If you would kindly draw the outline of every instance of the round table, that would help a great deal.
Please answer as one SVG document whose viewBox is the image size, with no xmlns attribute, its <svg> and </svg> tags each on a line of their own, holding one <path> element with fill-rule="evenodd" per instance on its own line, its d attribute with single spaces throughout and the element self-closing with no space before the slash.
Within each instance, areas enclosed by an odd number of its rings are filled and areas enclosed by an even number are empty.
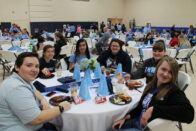
<svg viewBox="0 0 196 131">
<path fill-rule="evenodd" d="M 135 108 L 137 105 L 139 101 L 142 94 L 142 93 L 136 90 L 128 90 L 128 89 L 123 83 L 122 85 L 122 89 L 132 97 L 132 102 L 128 104 L 124 105 L 117 105 L 113 104 L 109 101 L 109 97 L 112 97 L 110 96 L 106 96 L 107 100 L 105 103 L 97 104 L 95 102 L 96 91 L 95 93 L 96 88 L 91 88 L 90 91 L 91 96 L 91 100 L 83 102 L 83 103 L 75 105 L 73 102 L 70 110 L 65 112 L 62 114 L 63 126 L 62 131 L 105 131 L 110 130 L 112 125 L 115 121 L 120 119 L 124 117 L 126 113 Z M 56 75 L 55 77 L 49 80 L 43 80 L 39 78 L 37 80 L 43 84 L 47 86 L 62 84 L 56 80 Z M 58 93 L 51 97 L 46 97 L 47 100 L 55 96 L 62 95 L 70 95 L 70 92 L 66 94 L 64 93 Z M 62 76 L 68 75 L 72 74 L 67 71 L 62 73 Z M 145 84 L 138 90 L 143 91 L 146 84 Z M 144 80 L 143 83 L 145 83 Z"/>
</svg>

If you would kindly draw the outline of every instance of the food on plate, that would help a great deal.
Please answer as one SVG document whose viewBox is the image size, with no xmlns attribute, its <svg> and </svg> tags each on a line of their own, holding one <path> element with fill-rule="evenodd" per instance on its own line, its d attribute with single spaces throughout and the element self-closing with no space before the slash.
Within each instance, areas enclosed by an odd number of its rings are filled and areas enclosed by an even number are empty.
<svg viewBox="0 0 196 131">
<path fill-rule="evenodd" d="M 43 67 L 42 72 L 46 77 L 50 77 L 51 75 L 51 73 L 49 69 L 48 68 L 44 68 Z"/>
<path fill-rule="evenodd" d="M 128 86 L 130 90 L 131 90 L 136 87 L 139 87 L 143 85 L 143 83 L 139 81 L 134 81 L 131 80 L 127 81 L 126 85 Z"/>
<path fill-rule="evenodd" d="M 129 95 L 121 94 L 123 95 L 119 95 L 118 97 L 128 102 L 129 100 L 130 102 L 131 98 Z"/>
<path fill-rule="evenodd" d="M 61 96 L 57 96 L 53 98 L 53 101 L 56 102 L 61 102 L 66 100 L 66 97 Z"/>
<path fill-rule="evenodd" d="M 127 104 L 131 102 L 131 97 L 129 95 L 125 94 L 120 94 L 122 95 L 115 95 L 110 98 L 110 100 L 112 103 L 119 104 Z"/>
<path fill-rule="evenodd" d="M 125 103 L 124 100 L 123 102 L 121 98 L 117 97 L 115 98 L 114 96 L 113 101 L 114 99 L 114 103 L 119 104 L 125 104 Z"/>
<path fill-rule="evenodd" d="M 72 100 L 70 96 L 56 96 L 52 98 L 49 100 L 49 103 L 55 106 L 58 106 L 61 102 L 65 101 L 72 102 Z"/>
</svg>

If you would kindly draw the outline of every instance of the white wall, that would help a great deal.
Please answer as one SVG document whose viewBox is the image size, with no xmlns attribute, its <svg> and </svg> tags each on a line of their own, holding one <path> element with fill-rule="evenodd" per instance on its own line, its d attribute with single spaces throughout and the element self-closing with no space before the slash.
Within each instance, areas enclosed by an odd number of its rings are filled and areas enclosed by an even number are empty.
<svg viewBox="0 0 196 131">
<path fill-rule="evenodd" d="M 29 15 L 28 0 L 0 0 L 0 22 L 11 22 L 16 23 L 22 27 L 20 28 L 29 28 Z"/>
<path fill-rule="evenodd" d="M 107 18 L 118 16 L 120 18 L 122 18 L 124 14 L 124 0 L 90 0 L 90 2 L 86 2 L 67 0 L 30 0 L 30 17 L 31 21 L 35 22 L 38 21 L 96 21 L 100 22 L 103 21 L 107 22 Z"/>
<path fill-rule="evenodd" d="M 136 25 L 139 26 L 144 26 L 146 22 L 150 22 L 152 26 L 171 26 L 176 23 L 176 26 L 180 26 L 184 27 L 189 25 L 192 24 L 196 26 L 196 18 L 195 14 L 196 10 L 196 0 L 125 0 L 125 9 L 124 20 L 126 21 L 126 25 L 128 25 L 128 21 L 131 19 L 135 18 L 136 20 Z"/>
<path fill-rule="evenodd" d="M 195 14 L 196 10 L 195 5 L 196 7 L 196 0 L 90 0 L 90 2 L 86 2 L 67 0 L 0 0 L 0 22 L 14 22 L 18 24 L 23 28 L 25 27 L 29 29 L 29 22 L 50 21 L 98 21 L 100 24 L 103 20 L 106 24 L 107 18 L 115 18 L 116 16 L 119 18 L 123 18 L 123 22 L 128 26 L 129 20 L 135 18 L 137 26 L 143 26 L 146 22 L 150 22 L 154 26 L 171 26 L 172 24 L 176 24 L 176 26 L 188 26 L 192 23 L 196 27 L 196 18 Z"/>
</svg>

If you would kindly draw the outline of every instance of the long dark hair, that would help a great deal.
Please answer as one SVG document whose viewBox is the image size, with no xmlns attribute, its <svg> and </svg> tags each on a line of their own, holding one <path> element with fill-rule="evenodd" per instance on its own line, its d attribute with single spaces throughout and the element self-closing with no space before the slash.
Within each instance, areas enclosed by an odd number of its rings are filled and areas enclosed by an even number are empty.
<svg viewBox="0 0 196 131">
<path fill-rule="evenodd" d="M 88 59 L 90 59 L 90 55 L 87 43 L 88 42 L 84 39 L 79 39 L 77 42 L 76 46 L 75 57 L 75 61 L 76 63 L 76 58 L 79 57 L 80 57 L 80 53 L 79 48 L 81 42 L 85 42 L 86 46 L 86 49 L 85 54 Z"/>
<path fill-rule="evenodd" d="M 29 52 L 24 52 L 20 54 L 17 58 L 15 62 L 15 67 L 16 65 L 19 69 L 23 63 L 25 58 L 28 57 L 34 57 L 38 59 L 39 62 L 38 54 L 37 53 Z M 17 72 L 15 69 L 15 68 L 14 66 L 13 72 Z"/>
<path fill-rule="evenodd" d="M 165 60 L 168 63 L 171 68 L 171 71 L 172 77 L 170 82 L 160 85 L 159 89 L 158 87 L 158 92 L 155 97 L 158 101 L 159 100 L 166 95 L 169 90 L 175 85 L 176 85 L 176 81 L 178 76 L 179 67 L 177 62 L 174 58 L 167 56 L 163 58 L 162 59 L 158 64 L 156 68 L 156 70 L 154 74 L 154 76 L 151 82 L 149 82 L 149 83 L 146 87 L 144 91 L 143 96 L 144 96 L 148 93 L 150 92 L 157 87 L 157 80 L 158 82 L 157 73 L 159 68 Z"/>
<path fill-rule="evenodd" d="M 67 43 L 67 41 L 65 37 L 64 37 L 62 33 L 58 32 L 57 33 L 56 31 L 55 36 L 61 38 L 59 39 L 65 43 Z"/>
</svg>

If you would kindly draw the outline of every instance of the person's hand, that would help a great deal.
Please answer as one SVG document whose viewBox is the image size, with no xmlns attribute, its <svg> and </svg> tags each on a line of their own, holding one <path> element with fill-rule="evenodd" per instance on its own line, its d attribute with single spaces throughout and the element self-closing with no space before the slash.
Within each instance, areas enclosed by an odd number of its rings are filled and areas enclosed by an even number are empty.
<svg viewBox="0 0 196 131">
<path fill-rule="evenodd" d="M 126 74 L 125 76 L 124 74 L 124 78 L 127 82 L 128 79 L 129 81 L 131 77 L 130 74 Z"/>
<path fill-rule="evenodd" d="M 43 111 L 44 110 L 50 109 L 50 105 L 49 104 L 45 98 L 44 98 L 40 101 L 41 103 Z"/>
<path fill-rule="evenodd" d="M 71 108 L 71 104 L 69 102 L 65 101 L 63 103 L 62 101 L 59 105 L 64 107 L 64 111 L 66 111 L 70 109 Z"/>
<path fill-rule="evenodd" d="M 143 114 L 141 119 L 140 122 L 140 126 L 147 126 L 148 122 L 148 121 L 151 117 L 153 111 L 153 107 L 149 107 L 151 108 L 147 108 L 149 109 Z"/>
<path fill-rule="evenodd" d="M 125 119 L 123 119 L 116 121 L 112 126 L 113 131 L 114 130 L 117 129 L 121 129 L 121 128 L 125 121 Z"/>
</svg>

